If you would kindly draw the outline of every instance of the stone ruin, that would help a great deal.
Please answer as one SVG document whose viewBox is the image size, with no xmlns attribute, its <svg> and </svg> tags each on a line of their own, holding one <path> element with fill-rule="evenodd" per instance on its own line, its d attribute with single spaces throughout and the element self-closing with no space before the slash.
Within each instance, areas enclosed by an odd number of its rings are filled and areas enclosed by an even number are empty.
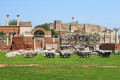
<svg viewBox="0 0 120 80">
<path fill-rule="evenodd" d="M 68 33 L 63 35 L 60 37 L 61 42 L 60 45 L 61 50 L 62 49 L 79 50 L 82 51 L 85 50 L 94 50 L 99 49 L 100 41 L 100 35 L 96 33 L 94 34 L 88 33 L 84 34 L 74 33 Z"/>
</svg>

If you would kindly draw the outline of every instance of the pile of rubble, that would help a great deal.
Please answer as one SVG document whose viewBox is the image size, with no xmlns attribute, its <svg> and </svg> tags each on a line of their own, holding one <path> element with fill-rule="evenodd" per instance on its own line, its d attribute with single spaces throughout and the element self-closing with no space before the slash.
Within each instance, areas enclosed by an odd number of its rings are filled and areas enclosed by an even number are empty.
<svg viewBox="0 0 120 80">
<path fill-rule="evenodd" d="M 60 37 L 61 41 L 61 44 L 59 45 L 63 46 L 61 47 L 66 46 L 66 49 L 69 49 L 69 47 L 73 47 L 73 49 L 82 49 L 86 47 L 91 47 L 89 48 L 94 47 L 95 47 L 95 46 L 100 44 L 100 35 L 96 33 L 94 34 L 89 33 L 85 34 L 71 33 L 67 33 L 69 34 L 65 34 Z"/>
</svg>

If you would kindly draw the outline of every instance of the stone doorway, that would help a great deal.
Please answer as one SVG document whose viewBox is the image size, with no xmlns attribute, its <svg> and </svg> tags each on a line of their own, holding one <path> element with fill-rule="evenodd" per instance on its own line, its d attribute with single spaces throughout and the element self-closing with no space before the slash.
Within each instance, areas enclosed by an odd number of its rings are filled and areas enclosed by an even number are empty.
<svg viewBox="0 0 120 80">
<path fill-rule="evenodd" d="M 34 36 L 34 49 L 40 48 L 43 49 L 45 48 L 45 43 L 44 36 Z"/>
</svg>

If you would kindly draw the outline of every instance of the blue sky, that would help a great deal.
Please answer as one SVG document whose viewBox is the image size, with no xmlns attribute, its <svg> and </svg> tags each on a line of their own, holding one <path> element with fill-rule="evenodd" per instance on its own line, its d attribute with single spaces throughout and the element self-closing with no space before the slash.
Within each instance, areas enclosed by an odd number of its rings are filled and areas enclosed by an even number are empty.
<svg viewBox="0 0 120 80">
<path fill-rule="evenodd" d="M 78 21 L 80 24 L 87 23 L 91 24 L 104 26 L 109 28 L 112 29 L 115 27 L 117 28 L 120 27 L 120 0 L 1 0 L 0 3 L 0 25 L 6 25 L 6 15 L 9 14 L 10 16 L 10 20 L 13 19 L 17 19 L 16 15 L 19 14 L 20 16 L 20 21 L 31 21 L 33 26 L 33 28 L 37 25 L 41 24 L 54 22 L 54 20 L 60 20 L 64 23 L 69 23 L 73 20 L 70 18 L 74 17 L 75 18 L 74 21 Z"/>
</svg>

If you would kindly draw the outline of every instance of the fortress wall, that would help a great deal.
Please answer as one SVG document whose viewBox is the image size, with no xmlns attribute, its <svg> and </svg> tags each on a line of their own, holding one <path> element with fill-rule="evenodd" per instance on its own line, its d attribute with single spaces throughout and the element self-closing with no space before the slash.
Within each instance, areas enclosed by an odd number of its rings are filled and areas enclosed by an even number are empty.
<svg viewBox="0 0 120 80">
<path fill-rule="evenodd" d="M 79 24 L 75 27 L 79 30 L 80 30 L 84 28 L 84 24 Z"/>
<path fill-rule="evenodd" d="M 70 31 L 70 24 L 69 23 L 65 23 L 61 25 L 61 30 L 64 31 Z"/>
<path fill-rule="evenodd" d="M 98 33 L 102 32 L 107 28 L 103 27 L 99 26 L 100 25 L 95 25 L 85 24 L 85 28 L 86 32 L 93 33 Z"/>
</svg>

